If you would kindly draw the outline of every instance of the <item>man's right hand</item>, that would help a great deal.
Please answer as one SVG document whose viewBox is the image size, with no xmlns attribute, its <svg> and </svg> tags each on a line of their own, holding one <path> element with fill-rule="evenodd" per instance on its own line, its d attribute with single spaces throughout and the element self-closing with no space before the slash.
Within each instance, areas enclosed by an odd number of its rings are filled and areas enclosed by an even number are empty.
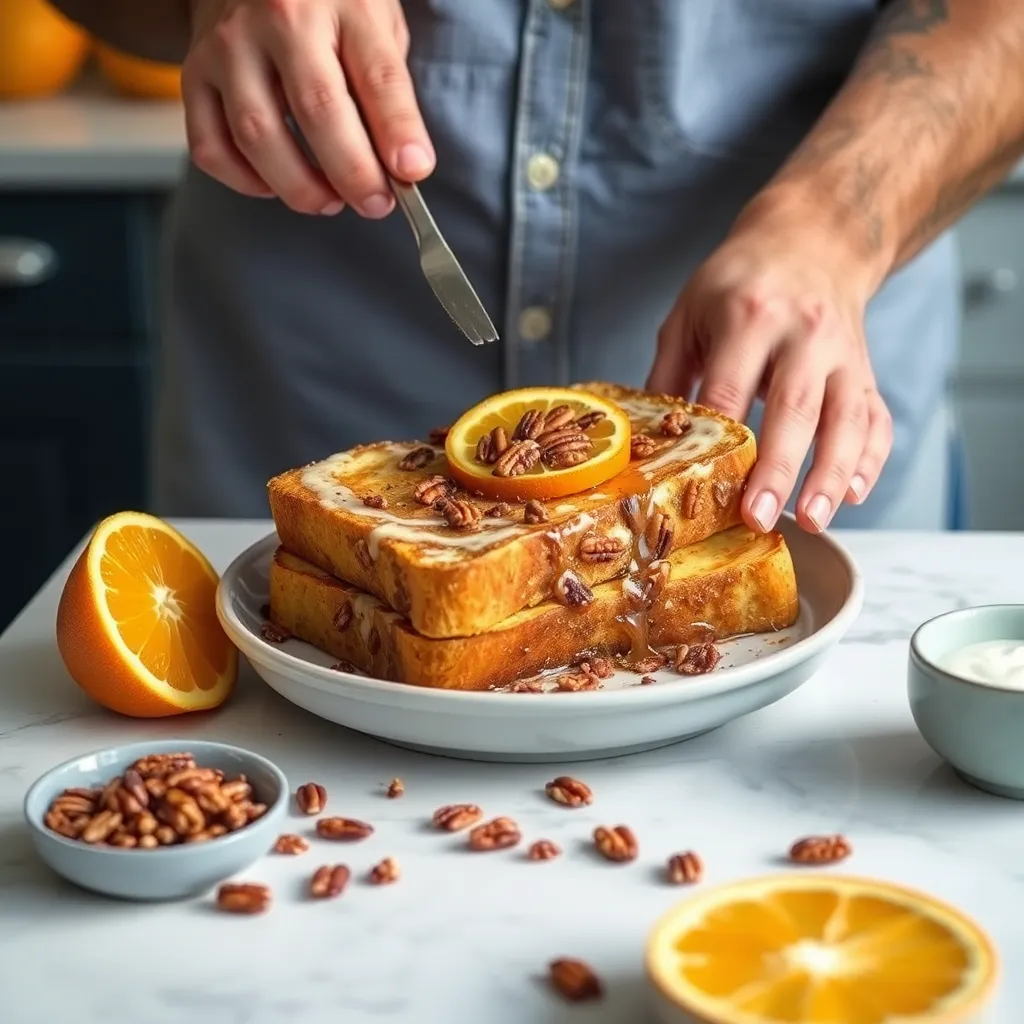
<svg viewBox="0 0 1024 1024">
<path fill-rule="evenodd" d="M 419 181 L 431 172 L 436 158 L 418 107 L 407 63 L 409 35 L 399 0 L 192 0 L 192 42 L 181 72 L 188 142 L 193 162 L 203 171 L 241 193 L 252 196 L 277 196 L 297 212 L 335 214 L 347 204 L 366 217 L 384 217 L 395 204 L 381 164 L 400 180 Z M 284 119 L 290 111 L 320 166 L 317 170 L 306 158 Z"/>
</svg>

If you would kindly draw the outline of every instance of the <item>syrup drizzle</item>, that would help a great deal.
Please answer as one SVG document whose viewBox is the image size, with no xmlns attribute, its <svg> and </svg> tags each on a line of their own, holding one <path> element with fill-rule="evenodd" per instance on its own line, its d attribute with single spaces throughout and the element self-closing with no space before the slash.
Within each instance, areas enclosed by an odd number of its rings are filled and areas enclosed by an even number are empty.
<svg viewBox="0 0 1024 1024">
<path fill-rule="evenodd" d="M 620 507 L 631 536 L 631 557 L 623 583 L 623 591 L 627 599 L 628 611 L 616 618 L 623 626 L 631 646 L 623 659 L 626 666 L 635 670 L 638 665 L 656 655 L 651 646 L 651 611 L 667 577 L 667 572 L 657 570 L 658 565 L 647 535 L 655 510 L 653 493 L 649 490 L 642 495 L 634 494 L 622 499 Z"/>
</svg>

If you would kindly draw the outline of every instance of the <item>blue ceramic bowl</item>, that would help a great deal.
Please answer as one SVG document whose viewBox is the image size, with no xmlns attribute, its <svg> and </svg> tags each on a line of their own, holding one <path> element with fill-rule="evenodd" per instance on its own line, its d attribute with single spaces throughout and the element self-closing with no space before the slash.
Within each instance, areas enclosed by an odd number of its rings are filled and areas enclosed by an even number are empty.
<svg viewBox="0 0 1024 1024">
<path fill-rule="evenodd" d="M 288 803 L 289 787 L 284 773 L 267 759 L 245 749 L 209 741 L 178 739 L 137 743 L 105 749 L 78 757 L 48 771 L 30 787 L 23 805 L 34 845 L 42 859 L 56 872 L 79 886 L 108 896 L 141 901 L 184 899 L 202 894 L 267 854 L 276 840 Z M 244 772 L 260 802 L 267 804 L 265 815 L 243 828 L 203 843 L 176 845 L 149 850 L 125 849 L 93 845 L 63 837 L 44 825 L 44 817 L 52 800 L 67 788 L 97 786 L 124 772 L 137 759 L 148 754 L 189 750 L 200 766 L 222 769 L 229 777 Z"/>
<path fill-rule="evenodd" d="M 1024 691 L 998 687 L 957 676 L 939 666 L 954 651 L 971 644 L 996 640 L 1024 641 L 1024 605 L 988 605 L 958 610 L 935 617 L 921 625 L 911 637 L 908 670 L 908 695 L 912 714 L 923 739 L 967 782 L 987 792 L 1013 799 L 1024 799 Z"/>
</svg>

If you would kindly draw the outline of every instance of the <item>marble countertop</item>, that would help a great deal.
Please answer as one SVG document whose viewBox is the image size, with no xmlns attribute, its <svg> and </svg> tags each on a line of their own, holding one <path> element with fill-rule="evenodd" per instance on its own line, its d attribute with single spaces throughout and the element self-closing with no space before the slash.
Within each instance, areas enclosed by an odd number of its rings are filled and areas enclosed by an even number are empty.
<svg viewBox="0 0 1024 1024">
<path fill-rule="evenodd" d="M 555 767 L 461 762 L 407 752 L 319 720 L 283 701 L 247 670 L 232 703 L 208 717 L 148 722 L 119 719 L 92 706 L 67 678 L 53 643 L 54 615 L 66 568 L 60 570 L 0 640 L 0 985 L 3 1024 L 181 1024 L 334 1024 L 486 1022 L 490 1024 L 646 1024 L 643 941 L 655 918 L 686 892 L 665 886 L 658 873 L 666 855 L 688 847 L 704 857 L 708 884 L 786 869 L 780 859 L 794 838 L 834 830 L 849 836 L 855 853 L 842 870 L 911 884 L 962 907 L 988 930 L 1001 951 L 1005 975 L 993 1020 L 1010 1024 L 1024 1015 L 1024 923 L 1024 806 L 976 791 L 960 781 L 925 745 L 910 719 L 905 688 L 906 641 L 917 624 L 937 613 L 969 604 L 1021 600 L 1018 578 L 1006 566 L 1024 563 L 1024 535 L 849 533 L 842 535 L 866 576 L 866 601 L 860 620 L 814 680 L 776 705 L 690 742 L 629 758 Z M 357 879 L 340 900 L 320 904 L 300 899 L 311 869 L 327 860 L 318 849 L 299 858 L 267 857 L 243 876 L 272 885 L 276 904 L 263 918 L 238 918 L 214 913 L 208 900 L 153 906 L 114 902 L 76 890 L 49 873 L 33 854 L 19 805 L 35 777 L 67 757 L 120 741 L 172 736 L 220 739 L 256 749 L 281 764 L 293 785 L 312 780 L 329 788 L 332 809 L 374 823 L 374 837 L 343 852 Z M 473 855 L 423 825 L 437 805 L 466 800 L 515 817 L 532 836 L 554 838 L 567 852 L 557 861 L 531 864 L 520 851 Z M 584 1009 L 562 1005 L 541 982 L 547 961 L 562 954 L 588 960 L 607 982 L 605 1002 Z M 244 547 L 270 530 L 267 523 L 188 522 L 181 525 L 221 569 Z M 629 867 L 600 863 L 583 848 L 595 824 L 631 824 L 640 841 L 641 859 Z M 542 784 L 561 772 L 576 774 L 596 792 L 592 807 L 568 812 L 543 798 Z M 399 859 L 404 877 L 392 887 L 368 887 L 357 878 L 387 854 Z M 404 778 L 406 796 L 388 801 L 382 792 L 393 775 Z"/>
</svg>

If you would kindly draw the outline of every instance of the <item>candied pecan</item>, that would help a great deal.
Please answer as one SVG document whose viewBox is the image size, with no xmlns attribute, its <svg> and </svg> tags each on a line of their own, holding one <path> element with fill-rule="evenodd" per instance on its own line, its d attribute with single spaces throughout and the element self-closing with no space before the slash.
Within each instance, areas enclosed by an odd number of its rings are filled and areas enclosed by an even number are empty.
<svg viewBox="0 0 1024 1024">
<path fill-rule="evenodd" d="M 577 692 L 599 689 L 601 685 L 599 677 L 587 670 L 579 669 L 575 671 L 558 675 L 555 680 L 557 689 L 562 691 Z"/>
<path fill-rule="evenodd" d="M 160 845 L 170 845 L 176 843 L 178 838 L 177 834 L 174 829 L 167 825 L 160 825 L 153 834 Z"/>
<path fill-rule="evenodd" d="M 327 791 L 320 783 L 309 782 L 297 788 L 295 796 L 297 805 L 302 814 L 312 816 L 319 815 L 325 808 L 327 801 Z"/>
<path fill-rule="evenodd" d="M 357 841 L 367 838 L 374 832 L 374 828 L 369 824 L 358 820 L 341 817 L 330 817 L 320 819 L 316 824 L 316 831 L 322 838 L 340 841 Z"/>
<path fill-rule="evenodd" d="M 601 563 L 616 560 L 625 550 L 625 543 L 620 539 L 608 536 L 590 536 L 584 538 L 580 543 L 578 551 L 579 558 L 585 563 Z"/>
<path fill-rule="evenodd" d="M 436 447 L 444 446 L 450 429 L 448 425 L 431 428 L 428 437 L 430 444 Z"/>
<path fill-rule="evenodd" d="M 640 674 L 647 674 L 658 670 L 665 664 L 666 660 L 665 656 L 658 652 L 651 650 L 647 656 L 630 666 L 633 672 Z"/>
<path fill-rule="evenodd" d="M 434 475 L 422 481 L 417 485 L 414 491 L 414 500 L 424 505 L 433 505 L 440 499 L 449 497 L 454 489 L 453 482 L 441 475 Z"/>
<path fill-rule="evenodd" d="M 278 644 L 283 643 L 290 639 L 291 635 L 289 631 L 283 627 L 272 622 L 264 622 L 261 626 L 260 632 L 263 639 L 269 643 Z"/>
<path fill-rule="evenodd" d="M 508 449 L 510 443 L 504 427 L 496 426 L 489 433 L 484 435 L 479 439 L 476 450 L 476 460 L 488 465 L 495 463 L 500 456 Z"/>
<path fill-rule="evenodd" d="M 535 466 L 540 458 L 540 449 L 536 442 L 532 440 L 525 439 L 513 442 L 509 448 L 497 461 L 492 474 L 501 477 L 512 477 L 524 474 Z"/>
<path fill-rule="evenodd" d="M 678 647 L 675 656 L 675 668 L 677 672 L 689 675 L 698 675 L 713 671 L 722 656 L 713 642 L 707 642 L 690 646 L 683 644 Z"/>
<path fill-rule="evenodd" d="M 658 444 L 656 440 L 645 434 L 635 434 L 631 439 L 631 458 L 634 460 L 640 460 L 648 458 L 656 451 Z"/>
<path fill-rule="evenodd" d="M 560 776 L 546 783 L 545 790 L 548 797 L 555 802 L 565 806 L 575 808 L 591 804 L 593 800 L 593 793 L 589 786 L 579 780 L 569 776 Z"/>
<path fill-rule="evenodd" d="M 400 871 L 397 861 L 391 857 L 387 857 L 374 866 L 370 871 L 368 875 L 368 880 L 371 884 L 380 885 L 395 883 L 400 877 Z"/>
<path fill-rule="evenodd" d="M 579 660 L 576 666 L 581 670 L 594 675 L 600 679 L 610 678 L 614 673 L 614 665 L 610 659 L 601 657 L 588 656 Z"/>
<path fill-rule="evenodd" d="M 457 499 L 447 498 L 442 498 L 435 505 L 436 511 L 444 517 L 449 527 L 460 530 L 469 531 L 478 528 L 482 515 L 479 509 L 469 502 Z"/>
<path fill-rule="evenodd" d="M 190 844 L 205 842 L 226 834 L 228 830 L 224 825 L 218 823 L 210 826 L 196 833 L 191 834 L 184 837 L 184 842 Z"/>
<path fill-rule="evenodd" d="M 135 770 L 144 780 L 154 777 L 162 777 L 168 773 L 188 767 L 195 767 L 196 763 L 193 754 L 186 752 L 150 754 L 139 758 L 129 767 Z"/>
<path fill-rule="evenodd" d="M 594 844 L 599 853 L 609 861 L 618 862 L 628 862 L 634 860 L 638 854 L 638 845 L 635 835 L 629 827 L 624 825 L 618 825 L 611 828 L 600 826 L 595 829 L 593 835 Z"/>
<path fill-rule="evenodd" d="M 562 997 L 571 1002 L 578 1002 L 601 999 L 603 995 L 603 986 L 596 974 L 585 961 L 569 958 L 558 958 L 549 964 L 549 976 L 552 986 Z"/>
<path fill-rule="evenodd" d="M 120 812 L 111 810 L 104 810 L 93 816 L 80 835 L 81 840 L 90 844 L 98 843 L 104 841 L 122 825 L 123 816 Z"/>
<path fill-rule="evenodd" d="M 398 463 L 398 469 L 405 471 L 413 471 L 423 468 L 436 458 L 436 453 L 432 447 L 426 446 L 421 446 L 415 448 L 406 454 Z"/>
<path fill-rule="evenodd" d="M 144 834 L 139 836 L 138 844 L 138 848 L 143 849 L 156 849 L 160 844 L 155 834 Z"/>
<path fill-rule="evenodd" d="M 512 693 L 540 693 L 544 692 L 543 685 L 539 679 L 523 679 L 515 682 L 509 686 L 507 692 Z"/>
<path fill-rule="evenodd" d="M 321 899 L 338 897 L 343 893 L 350 879 L 350 870 L 346 865 L 325 865 L 318 868 L 310 880 L 309 893 L 311 897 Z"/>
<path fill-rule="evenodd" d="M 309 850 L 309 842 L 303 837 L 296 834 L 283 834 L 278 837 L 272 852 L 285 855 L 297 855 L 305 852 Z"/>
<path fill-rule="evenodd" d="M 264 912 L 269 908 L 271 901 L 271 893 L 269 888 L 265 885 L 253 883 L 223 883 L 217 891 L 216 904 L 218 909 L 225 912 L 243 914 L 256 914 Z"/>
<path fill-rule="evenodd" d="M 123 832 L 118 832 L 108 838 L 107 843 L 111 846 L 127 849 L 135 848 L 139 842 L 136 836 Z"/>
<path fill-rule="evenodd" d="M 647 539 L 650 551 L 650 561 L 658 561 L 664 559 L 670 552 L 674 535 L 675 527 L 671 517 L 667 512 L 659 510 L 654 513 L 650 520 L 647 532 Z"/>
<path fill-rule="evenodd" d="M 542 839 L 534 842 L 529 848 L 527 852 L 527 858 L 532 861 L 544 861 L 553 859 L 559 856 L 562 851 L 554 842 L 546 839 Z"/>
<path fill-rule="evenodd" d="M 386 796 L 391 799 L 399 798 L 404 795 L 405 790 L 404 781 L 400 778 L 396 777 L 390 782 L 386 791 Z"/>
<path fill-rule="evenodd" d="M 351 602 L 348 598 L 344 598 L 333 618 L 333 624 L 335 629 L 340 632 L 345 630 L 351 622 L 353 617 L 353 607 Z"/>
<path fill-rule="evenodd" d="M 159 825 L 158 821 L 154 815 L 147 811 L 145 811 L 135 819 L 134 826 L 136 833 L 143 836 L 153 834 L 158 830 Z"/>
<path fill-rule="evenodd" d="M 566 605 L 573 607 L 580 607 L 590 604 L 594 598 L 593 591 L 571 571 L 566 571 L 561 575 L 556 583 L 555 592 L 557 599 Z"/>
<path fill-rule="evenodd" d="M 846 859 L 852 852 L 852 846 L 844 836 L 836 834 L 825 836 L 810 836 L 795 842 L 789 850 L 789 859 L 795 863 L 810 865 L 821 865 L 835 863 Z"/>
<path fill-rule="evenodd" d="M 121 783 L 124 791 L 132 797 L 141 809 L 148 807 L 150 800 L 150 794 L 140 773 L 136 769 L 128 768 L 122 777 Z"/>
<path fill-rule="evenodd" d="M 221 793 L 231 801 L 236 802 L 244 800 L 248 798 L 252 795 L 252 787 L 243 775 L 237 778 L 221 784 Z"/>
<path fill-rule="evenodd" d="M 526 503 L 524 510 L 524 522 L 528 524 L 538 524 L 549 520 L 549 514 L 545 506 L 539 500 L 533 499 Z"/>
<path fill-rule="evenodd" d="M 470 831 L 468 842 L 472 850 L 485 852 L 509 848 L 518 844 L 521 838 L 521 834 L 518 826 L 514 820 L 508 817 L 502 816 L 475 827 Z"/>
<path fill-rule="evenodd" d="M 538 437 L 536 441 L 541 451 L 541 457 L 548 465 L 554 465 L 557 456 L 572 453 L 584 455 L 574 464 L 584 461 L 593 447 L 593 440 L 584 432 L 572 426 L 551 430 L 547 430 Z"/>
<path fill-rule="evenodd" d="M 145 779 L 145 786 L 150 796 L 157 799 L 163 796 L 167 788 L 166 784 L 161 778 L 151 777 Z"/>
<path fill-rule="evenodd" d="M 386 509 L 388 503 L 384 496 L 376 494 L 369 494 L 363 497 L 363 504 L 368 507 L 380 510 Z"/>
<path fill-rule="evenodd" d="M 65 793 L 58 796 L 51 804 L 49 810 L 70 816 L 85 814 L 91 815 L 94 811 L 96 804 L 94 800 L 85 797 L 70 795 Z M 142 787 L 144 794 L 146 789 Z"/>
<path fill-rule="evenodd" d="M 543 432 L 544 428 L 545 415 L 538 409 L 529 409 L 523 415 L 512 434 L 512 441 L 533 440 Z"/>
<path fill-rule="evenodd" d="M 194 767 L 180 770 L 169 774 L 164 780 L 169 788 L 176 788 L 191 793 L 208 784 L 218 782 L 221 778 L 215 769 Z"/>
<path fill-rule="evenodd" d="M 508 503 L 501 502 L 489 508 L 485 513 L 485 516 L 491 518 L 504 518 L 509 516 L 512 511 L 512 507 Z"/>
<path fill-rule="evenodd" d="M 681 502 L 681 510 L 684 518 L 690 520 L 695 519 L 699 512 L 704 491 L 704 481 L 692 478 L 687 481 L 683 491 Z"/>
<path fill-rule="evenodd" d="M 575 416 L 571 408 L 567 405 L 560 405 L 547 412 L 543 421 L 543 431 L 548 432 L 562 428 L 574 422 Z"/>
<path fill-rule="evenodd" d="M 369 547 L 365 539 L 360 538 L 356 543 L 355 548 L 355 555 L 358 562 L 363 569 L 368 572 L 373 570 L 374 560 L 370 552 Z"/>
<path fill-rule="evenodd" d="M 695 884 L 701 880 L 703 873 L 703 864 L 701 859 L 694 851 L 686 851 L 672 856 L 668 859 L 666 867 L 666 875 L 669 882 L 676 885 L 685 884 Z"/>
<path fill-rule="evenodd" d="M 723 509 L 727 507 L 731 502 L 734 490 L 733 482 L 727 480 L 719 480 L 714 483 L 712 488 L 713 498 L 717 506 Z"/>
<path fill-rule="evenodd" d="M 206 819 L 195 798 L 184 790 L 172 787 L 168 789 L 156 810 L 156 817 L 173 827 L 178 834 L 184 836 L 201 832 L 207 825 Z"/>
<path fill-rule="evenodd" d="M 578 417 L 575 421 L 575 425 L 582 430 L 588 430 L 605 419 L 605 412 L 594 410 L 586 413 Z"/>
<path fill-rule="evenodd" d="M 437 809 L 432 816 L 432 822 L 435 827 L 450 832 L 460 831 L 478 822 L 482 816 L 482 809 L 475 804 L 465 803 L 464 804 L 446 805 Z"/>
<path fill-rule="evenodd" d="M 681 436 L 691 429 L 692 425 L 690 418 L 684 410 L 674 409 L 664 415 L 659 425 L 660 432 L 667 436 L 677 437 Z"/>
</svg>

